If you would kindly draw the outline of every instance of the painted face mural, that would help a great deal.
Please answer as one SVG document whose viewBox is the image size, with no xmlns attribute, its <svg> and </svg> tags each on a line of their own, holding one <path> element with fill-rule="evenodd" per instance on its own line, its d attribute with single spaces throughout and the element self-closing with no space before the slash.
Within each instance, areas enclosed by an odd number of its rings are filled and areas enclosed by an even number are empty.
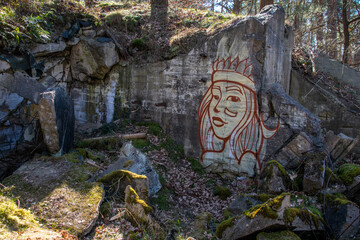
<svg viewBox="0 0 360 240">
<path fill-rule="evenodd" d="M 199 123 L 199 135 L 202 151 L 201 159 L 205 161 L 209 159 L 214 162 L 219 161 L 229 161 L 236 160 L 239 169 L 243 172 L 252 175 L 255 168 L 260 171 L 265 151 L 266 139 L 270 138 L 276 134 L 279 124 L 276 128 L 271 130 L 265 127 L 263 120 L 258 110 L 258 106 L 255 85 L 252 76 L 252 65 L 248 63 L 248 58 L 241 61 L 237 58 L 233 59 L 229 58 L 215 61 L 213 67 L 212 81 L 200 104 L 198 111 Z"/>
</svg>

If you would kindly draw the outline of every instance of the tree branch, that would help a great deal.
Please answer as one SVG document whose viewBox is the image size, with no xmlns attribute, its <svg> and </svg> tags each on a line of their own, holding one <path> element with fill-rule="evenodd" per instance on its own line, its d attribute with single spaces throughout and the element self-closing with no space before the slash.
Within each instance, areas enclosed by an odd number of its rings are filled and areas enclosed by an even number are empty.
<svg viewBox="0 0 360 240">
<path fill-rule="evenodd" d="M 352 23 L 360 20 L 360 16 L 357 16 L 357 17 L 349 21 L 349 24 L 353 24 Z"/>
</svg>

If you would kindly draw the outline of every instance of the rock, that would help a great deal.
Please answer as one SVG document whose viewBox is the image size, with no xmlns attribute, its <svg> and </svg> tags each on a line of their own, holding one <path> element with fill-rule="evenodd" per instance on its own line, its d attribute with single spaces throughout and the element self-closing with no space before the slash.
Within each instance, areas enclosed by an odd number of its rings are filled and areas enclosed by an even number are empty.
<svg viewBox="0 0 360 240">
<path fill-rule="evenodd" d="M 149 196 L 149 181 L 145 175 L 139 175 L 135 173 L 125 170 L 115 170 L 108 174 L 101 176 L 97 181 L 102 183 L 105 187 L 107 195 L 112 197 L 116 199 L 122 199 L 125 189 L 129 185 L 136 191 L 140 198 L 148 202 Z"/>
<path fill-rule="evenodd" d="M 323 218 L 304 208 L 293 208 L 290 202 L 290 194 L 284 193 L 276 197 L 268 200 L 261 204 L 256 205 L 246 211 L 240 215 L 230 218 L 219 224 L 216 230 L 217 237 L 228 240 L 233 239 L 254 239 L 256 235 L 262 231 L 273 231 L 286 230 L 290 227 L 295 231 L 311 232 L 324 230 L 324 225 L 322 224 Z"/>
<path fill-rule="evenodd" d="M 130 141 L 121 147 L 120 153 L 119 160 L 109 166 L 107 170 L 103 173 L 102 173 L 100 177 L 120 169 L 124 169 L 137 174 L 147 176 L 149 183 L 149 193 L 151 196 L 157 193 L 162 187 L 160 182 L 158 173 L 156 171 L 147 157 L 139 150 L 134 147 Z"/>
<path fill-rule="evenodd" d="M 262 172 L 260 177 L 259 188 L 262 191 L 269 193 L 275 194 L 283 192 L 287 190 L 290 182 L 291 182 L 290 178 L 287 173 L 285 169 L 281 164 L 274 160 L 268 162 Z"/>
<path fill-rule="evenodd" d="M 299 236 L 292 232 L 288 230 L 287 231 L 275 232 L 268 233 L 264 232 L 259 233 L 256 237 L 256 240 L 301 240 L 301 238 Z"/>
<path fill-rule="evenodd" d="M 281 164 L 287 168 L 292 169 L 296 168 L 299 164 L 303 155 L 308 152 L 312 150 L 313 148 L 311 139 L 308 137 L 306 133 L 302 132 L 298 135 L 289 143 L 283 148 L 281 150 L 275 159 Z"/>
<path fill-rule="evenodd" d="M 7 89 L 11 92 L 15 93 L 24 98 L 36 104 L 38 104 L 38 103 L 40 99 L 40 93 L 44 91 L 45 91 L 46 88 L 40 83 L 36 81 L 36 79 L 30 77 L 20 72 L 15 72 L 15 74 L 13 75 L 6 73 L 1 73 L 0 76 L 0 86 L 1 86 Z"/>
<path fill-rule="evenodd" d="M 308 153 L 305 157 L 305 164 L 303 182 L 303 191 L 309 194 L 316 194 L 319 190 L 323 188 L 324 184 L 325 174 L 325 165 L 326 159 L 327 157 L 325 153 Z"/>
<path fill-rule="evenodd" d="M 46 76 L 48 77 L 41 78 L 39 81 L 39 83 L 43 84 L 46 88 L 52 88 L 56 86 L 57 82 L 57 81 L 54 77 L 50 76 Z"/>
<path fill-rule="evenodd" d="M 36 57 L 43 56 L 54 53 L 60 52 L 65 50 L 66 46 L 65 42 L 61 41 L 58 43 L 53 43 L 41 44 L 37 44 L 35 48 L 31 51 Z"/>
<path fill-rule="evenodd" d="M 257 200 L 253 197 L 248 195 L 242 194 L 239 196 L 233 201 L 231 203 L 227 209 L 227 211 L 230 215 L 232 217 L 238 215 L 240 215 L 245 211 L 256 205 L 261 204 L 262 202 Z"/>
<path fill-rule="evenodd" d="M 214 195 L 219 197 L 221 200 L 225 200 L 230 196 L 231 196 L 232 193 L 230 189 L 224 186 L 215 186 L 214 191 Z"/>
<path fill-rule="evenodd" d="M 105 75 L 110 69 L 114 65 L 119 62 L 119 57 L 115 47 L 115 44 L 111 42 L 105 43 L 101 43 L 93 39 L 81 38 L 81 41 L 77 45 L 72 48 L 70 57 L 72 76 L 73 78 L 81 81 L 85 81 L 88 77 L 99 79 L 103 79 Z"/>
<path fill-rule="evenodd" d="M 210 223 L 211 216 L 208 212 L 204 212 L 196 216 L 192 224 L 192 228 L 191 235 L 196 239 L 202 239 L 205 237 L 204 234 L 206 232 L 209 221 Z"/>
<path fill-rule="evenodd" d="M 348 239 L 358 233 L 360 224 L 360 217 L 359 219 L 360 212 L 359 207 L 354 203 L 340 196 L 332 195 L 328 194 L 326 198 L 325 217 L 328 225 L 334 238 L 339 239 Z"/>
<path fill-rule="evenodd" d="M 73 102 L 64 89 L 60 87 L 57 87 L 46 91 L 41 94 L 41 99 L 39 102 L 39 113 L 41 128 L 43 133 L 44 139 L 48 149 L 51 153 L 55 153 L 59 151 L 61 154 L 70 150 L 73 144 L 74 134 L 74 127 L 75 123 Z"/>
<path fill-rule="evenodd" d="M 80 38 L 72 37 L 74 38 L 72 38 L 68 41 L 65 43 L 70 46 L 74 46 L 78 44 L 80 42 Z"/>
<path fill-rule="evenodd" d="M 6 61 L 0 60 L 0 73 L 3 72 L 4 72 L 10 69 L 11 67 L 11 65 Z"/>
<path fill-rule="evenodd" d="M 9 186 L 14 185 L 14 194 L 20 197 L 22 205 L 30 208 L 31 212 L 41 219 L 47 224 L 57 229 L 65 229 L 78 237 L 83 236 L 90 232 L 98 217 L 99 212 L 99 208 L 104 196 L 104 191 L 99 183 L 89 183 L 87 181 L 92 174 L 97 171 L 97 168 L 89 166 L 82 165 L 79 158 L 73 159 L 79 163 L 73 163 L 66 160 L 72 158 L 68 155 L 60 157 L 45 157 L 35 158 L 25 163 L 10 176 L 4 179 L 3 183 Z"/>
<path fill-rule="evenodd" d="M 351 151 L 351 150 L 358 142 L 360 138 L 360 137 L 355 138 L 351 138 L 341 133 L 337 135 L 335 135 L 333 131 L 328 131 L 325 137 L 325 141 L 327 150 L 330 154 L 331 158 L 336 161 L 337 160 L 341 160 L 347 153 Z"/>
<path fill-rule="evenodd" d="M 228 240 L 237 239 L 248 237 L 264 229 L 270 230 L 272 228 L 281 228 L 281 227 L 285 229 L 286 225 L 282 220 L 285 208 L 290 207 L 290 195 L 280 195 L 271 202 L 267 204 L 255 205 L 256 209 L 251 208 L 251 209 L 243 214 L 229 219 L 221 223 L 217 228 L 215 233 L 217 237 Z"/>
<path fill-rule="evenodd" d="M 354 197 L 357 193 L 360 193 L 360 175 L 359 175 L 355 177 L 352 184 L 348 187 L 348 194 L 350 197 Z"/>
<path fill-rule="evenodd" d="M 94 30 L 83 30 L 82 34 L 86 37 L 89 38 L 95 38 L 96 36 L 96 31 Z"/>
<path fill-rule="evenodd" d="M 129 185 L 128 185 L 125 190 L 125 205 L 126 209 L 132 214 L 127 214 L 127 218 L 132 222 L 135 222 L 135 224 L 139 224 L 143 226 L 147 229 L 151 231 L 158 232 L 160 231 L 161 227 L 151 218 L 150 213 L 152 209 L 145 201 L 140 198 L 139 197 L 136 191 Z"/>
</svg>

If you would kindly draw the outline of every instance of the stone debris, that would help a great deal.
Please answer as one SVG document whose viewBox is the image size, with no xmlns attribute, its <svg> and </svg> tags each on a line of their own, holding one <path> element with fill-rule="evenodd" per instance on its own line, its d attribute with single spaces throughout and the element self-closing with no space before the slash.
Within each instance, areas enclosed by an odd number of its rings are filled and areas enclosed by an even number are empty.
<svg viewBox="0 0 360 240">
<path fill-rule="evenodd" d="M 122 169 L 141 175 L 145 175 L 149 181 L 149 192 L 150 196 L 155 194 L 162 188 L 161 184 L 159 180 L 159 176 L 149 160 L 147 156 L 133 146 L 131 142 L 127 142 L 129 143 L 124 144 L 120 151 L 119 157 L 117 161 L 109 166 L 106 171 L 105 171 L 99 176 L 99 180 L 103 176 L 110 174 L 115 171 Z M 139 192 L 138 190 L 135 191 Z"/>
<path fill-rule="evenodd" d="M 342 133 L 335 135 L 333 131 L 328 131 L 325 136 L 325 140 L 327 151 L 330 155 L 333 160 L 333 161 L 340 160 L 348 153 L 352 150 L 352 149 L 358 142 L 360 138 L 360 136 L 356 137 L 358 138 L 353 138 L 349 137 Z"/>
<path fill-rule="evenodd" d="M 304 167 L 303 187 L 303 191 L 309 194 L 315 194 L 324 187 L 325 171 L 325 165 L 327 157 L 326 154 L 322 153 L 309 153 L 304 156 L 305 168 Z"/>
</svg>

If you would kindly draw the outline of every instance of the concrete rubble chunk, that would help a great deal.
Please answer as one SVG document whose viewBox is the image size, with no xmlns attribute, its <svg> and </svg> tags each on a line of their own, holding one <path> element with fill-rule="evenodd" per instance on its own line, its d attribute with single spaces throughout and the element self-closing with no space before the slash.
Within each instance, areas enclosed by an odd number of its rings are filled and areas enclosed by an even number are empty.
<svg viewBox="0 0 360 240">
<path fill-rule="evenodd" d="M 7 61 L 0 60 L 0 73 L 8 70 L 12 67 L 10 65 Z"/>
<path fill-rule="evenodd" d="M 122 146 L 120 152 L 119 159 L 114 163 L 109 166 L 107 170 L 102 173 L 100 177 L 109 174 L 114 171 L 122 169 L 127 170 L 134 173 L 147 176 L 149 183 L 149 192 L 150 196 L 155 194 L 162 188 L 159 178 L 158 174 L 145 154 L 144 154 L 139 150 L 134 147 L 130 141 Z"/>
<path fill-rule="evenodd" d="M 345 239 L 349 239 L 358 233 L 360 225 L 360 220 L 359 216 L 360 214 L 360 210 L 358 206 L 354 203 L 346 199 L 343 199 L 332 196 L 331 197 L 327 197 L 325 212 L 325 217 L 329 226 L 329 229 L 331 229 L 331 233 L 335 239 L 339 239 L 341 240 Z"/>
<path fill-rule="evenodd" d="M 227 209 L 229 212 L 231 216 L 241 215 L 243 212 L 258 204 L 261 204 L 261 201 L 258 200 L 251 196 L 250 196 L 242 194 L 239 196 L 233 201 L 231 203 Z"/>
<path fill-rule="evenodd" d="M 110 42 L 106 43 L 101 43 L 93 39 L 89 39 L 81 36 L 81 41 L 76 45 L 72 48 L 70 57 L 72 76 L 73 78 L 81 81 L 85 81 L 89 78 L 103 79 L 112 66 L 119 62 L 119 57 L 114 43 Z"/>
<path fill-rule="evenodd" d="M 41 99 L 39 102 L 39 113 L 41 128 L 43 133 L 44 139 L 48 149 L 51 153 L 55 153 L 60 151 L 60 153 L 67 152 L 70 150 L 73 144 L 75 119 L 74 116 L 74 109 L 72 99 L 69 97 L 64 89 L 60 87 L 55 87 L 57 88 L 50 89 L 46 91 L 41 94 Z"/>
<path fill-rule="evenodd" d="M 273 194 L 278 194 L 282 192 L 285 192 L 288 188 L 287 186 L 290 182 L 290 178 L 287 173 L 284 167 L 279 163 L 273 160 L 267 163 L 261 174 L 260 178 L 259 189 L 265 192 Z"/>
<path fill-rule="evenodd" d="M 32 51 L 32 52 L 36 57 L 43 56 L 53 53 L 61 52 L 65 50 L 66 46 L 66 43 L 62 41 L 58 42 L 60 43 L 53 43 L 41 44 L 37 44 L 35 48 Z"/>
<path fill-rule="evenodd" d="M 29 76 L 25 74 L 18 71 L 14 73 L 14 75 L 6 73 L 0 73 L 0 86 L 1 86 L 7 89 L 11 92 L 15 93 L 24 98 L 36 104 L 38 104 L 38 103 L 40 99 L 40 93 L 44 91 L 45 91 L 46 88 L 34 78 L 32 78 Z"/>
<path fill-rule="evenodd" d="M 297 167 L 301 160 L 303 155 L 312 150 L 313 148 L 311 139 L 308 137 L 306 133 L 302 132 L 298 135 L 289 143 L 283 148 L 281 150 L 275 159 L 281 164 L 287 168 L 290 169 Z"/>
<path fill-rule="evenodd" d="M 353 138 L 349 137 L 342 133 L 341 133 L 337 135 L 332 131 L 328 131 L 325 136 L 325 140 L 327 152 L 328 152 L 333 160 L 341 160 L 348 153 L 352 150 L 355 145 L 359 142 L 360 136 Z"/>
<path fill-rule="evenodd" d="M 307 218 L 303 218 L 301 210 L 296 208 L 295 209 L 291 207 L 290 194 L 283 194 L 267 201 L 261 205 L 257 205 L 253 208 L 251 208 L 242 214 L 231 218 L 219 224 L 216 231 L 217 237 L 228 240 L 245 239 L 254 239 L 258 233 L 265 231 L 273 231 L 286 230 L 290 228 L 294 231 L 306 232 L 323 231 L 325 227 L 319 219 L 316 220 L 309 214 Z M 294 209 L 296 214 L 288 213 Z M 298 215 L 299 212 L 300 218 Z"/>
<path fill-rule="evenodd" d="M 305 164 L 303 182 L 303 191 L 309 194 L 316 194 L 318 190 L 322 189 L 324 185 L 325 173 L 325 165 L 327 156 L 323 153 L 307 153 L 304 159 Z"/>
</svg>

